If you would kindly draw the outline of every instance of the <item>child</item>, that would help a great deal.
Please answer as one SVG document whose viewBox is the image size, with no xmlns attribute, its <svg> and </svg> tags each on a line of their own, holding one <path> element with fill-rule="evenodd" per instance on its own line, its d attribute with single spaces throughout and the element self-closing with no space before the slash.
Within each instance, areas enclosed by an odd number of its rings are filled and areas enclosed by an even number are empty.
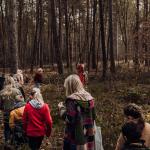
<svg viewBox="0 0 150 150">
<path fill-rule="evenodd" d="M 45 135 L 48 137 L 50 136 L 52 128 L 52 119 L 50 113 L 50 111 L 48 105 L 44 103 L 41 93 L 36 91 L 32 96 L 32 100 L 31 100 L 26 104 L 23 116 L 23 124 L 24 130 L 28 138 L 28 143 L 31 150 L 36 150 L 40 149 L 41 144 L 43 139 Z"/>
<path fill-rule="evenodd" d="M 34 77 L 34 81 L 35 87 L 40 88 L 41 85 L 43 81 L 43 69 L 41 68 L 39 68 L 36 73 Z"/>
<path fill-rule="evenodd" d="M 88 79 L 87 75 L 87 71 L 86 73 L 84 69 L 85 69 L 85 68 L 84 64 L 77 64 L 77 73 L 83 85 L 85 85 L 86 84 Z"/>
<path fill-rule="evenodd" d="M 122 133 L 125 140 L 124 146 L 123 146 L 122 150 L 141 150 L 139 149 L 146 150 L 146 146 L 144 145 L 145 141 L 141 139 L 142 131 L 142 129 L 140 125 L 134 122 L 127 122 L 129 123 L 125 123 L 122 128 Z"/>
<path fill-rule="evenodd" d="M 10 112 L 9 125 L 12 131 L 13 135 L 12 141 L 14 145 L 15 143 L 16 149 L 17 147 L 18 146 L 25 143 L 26 142 L 26 138 L 23 130 L 22 122 L 22 118 L 25 106 L 25 104 L 24 99 L 22 95 L 17 95 L 15 99 L 16 101 L 16 103 L 14 107 L 14 108 L 15 109 Z"/>
<path fill-rule="evenodd" d="M 141 139 L 142 139 L 146 142 L 144 143 L 146 147 L 150 147 L 150 124 L 145 121 L 143 116 L 143 112 L 141 108 L 142 107 L 140 107 L 137 105 L 133 103 L 131 103 L 124 107 L 124 109 L 125 123 L 127 123 L 132 122 L 138 124 L 139 127 L 140 125 L 140 129 L 142 133 L 141 135 Z M 120 134 L 119 139 L 118 137 L 116 148 L 115 150 L 121 150 L 125 142 L 125 140 L 122 134 Z"/>
</svg>

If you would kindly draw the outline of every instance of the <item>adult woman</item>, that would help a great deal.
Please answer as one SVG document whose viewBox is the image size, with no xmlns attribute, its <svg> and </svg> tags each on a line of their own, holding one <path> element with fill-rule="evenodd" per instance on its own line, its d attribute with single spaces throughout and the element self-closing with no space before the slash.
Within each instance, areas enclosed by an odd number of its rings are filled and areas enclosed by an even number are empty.
<svg viewBox="0 0 150 150">
<path fill-rule="evenodd" d="M 45 134 L 48 138 L 50 136 L 52 127 L 52 119 L 51 117 L 49 108 L 47 104 L 45 104 L 42 98 L 42 96 L 39 92 L 35 92 L 34 96 L 33 94 L 33 99 L 29 101 L 30 102 L 26 104 L 23 115 L 23 127 L 25 132 L 28 137 L 29 141 L 29 146 L 31 149 L 32 150 L 38 150 L 40 147 Z"/>
<path fill-rule="evenodd" d="M 147 147 L 150 147 L 150 124 L 145 122 L 144 119 L 142 112 L 142 109 L 138 106 L 135 104 L 130 104 L 128 105 L 124 108 L 125 122 L 133 122 L 137 123 L 140 127 L 142 131 L 141 137 L 142 138 L 140 139 L 145 141 L 144 145 Z M 117 142 L 116 149 L 117 150 L 121 150 L 123 147 L 125 143 L 125 140 L 122 134 L 120 134 L 120 135 Z"/>
<path fill-rule="evenodd" d="M 82 84 L 78 75 L 70 75 L 70 76 L 66 78 L 64 85 L 66 89 L 66 96 L 65 107 L 62 102 L 58 104 L 58 105 L 60 112 L 60 116 L 65 120 L 66 124 L 65 134 L 64 139 L 64 143 L 63 150 L 76 150 L 80 149 L 85 150 L 93 150 L 94 148 L 94 131 L 93 126 L 95 118 L 94 107 L 94 100 L 90 93 L 89 93 L 83 88 L 83 84 Z"/>
</svg>

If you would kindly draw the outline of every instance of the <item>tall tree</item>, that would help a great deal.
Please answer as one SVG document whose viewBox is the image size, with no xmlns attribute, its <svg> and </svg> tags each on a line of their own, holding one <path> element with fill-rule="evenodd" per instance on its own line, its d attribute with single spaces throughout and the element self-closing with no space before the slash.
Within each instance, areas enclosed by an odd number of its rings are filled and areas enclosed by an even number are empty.
<svg viewBox="0 0 150 150">
<path fill-rule="evenodd" d="M 55 48 L 56 55 L 58 55 L 56 57 L 57 61 L 56 59 L 58 67 L 58 72 L 61 74 L 63 74 L 63 67 L 62 56 L 61 52 L 59 48 L 59 41 L 57 31 L 56 19 L 55 10 L 55 1 L 53 0 L 51 0 L 51 8 L 52 22 L 51 20 L 52 26 L 53 40 L 53 44 Z"/>
<path fill-rule="evenodd" d="M 44 30 L 43 32 L 44 28 L 44 21 L 43 16 L 44 18 L 43 5 L 43 0 L 39 0 L 39 36 L 38 40 L 39 48 L 39 60 L 38 60 L 40 67 L 43 67 L 43 34 Z"/>
<path fill-rule="evenodd" d="M 62 50 L 62 6 L 61 8 L 62 4 L 62 2 L 63 1 L 59 0 L 59 47 L 61 52 Z"/>
<path fill-rule="evenodd" d="M 31 51 L 32 55 L 33 57 L 34 55 L 35 59 L 31 59 L 31 72 L 33 72 L 33 68 L 36 63 L 37 66 L 37 61 L 39 56 L 38 55 L 39 49 L 38 42 L 38 38 L 39 24 L 39 8 L 40 2 L 39 4 L 40 0 L 36 0 L 36 20 L 35 29 L 34 36 L 33 40 L 34 38 L 33 42 L 32 53 Z M 33 17 L 32 19 L 34 19 Z"/>
<path fill-rule="evenodd" d="M 16 12 L 16 0 L 7 0 L 8 6 L 8 41 L 9 53 L 11 54 L 10 65 L 10 72 L 12 73 L 16 73 L 16 72 L 18 68 L 18 55 L 17 40 L 17 31 L 16 33 L 17 29 L 15 28 L 17 28 L 16 24 L 17 20 L 15 19 L 17 19 Z"/>
<path fill-rule="evenodd" d="M 129 6 L 129 0 L 118 0 L 116 4 L 117 4 L 117 8 L 118 16 L 117 14 L 118 19 L 118 23 L 120 28 L 121 33 L 124 46 L 125 50 L 125 58 L 124 56 L 125 60 L 125 63 L 127 63 L 128 59 L 127 55 L 128 53 L 128 29 L 127 31 L 129 24 L 128 26 L 128 22 Z"/>
<path fill-rule="evenodd" d="M 1 11 L 0 15 L 1 13 L 0 18 L 1 19 L 0 26 L 0 49 L 1 57 L 3 55 L 3 57 L 0 58 L 3 60 L 1 60 L 2 62 L 3 71 L 5 74 L 6 60 L 6 43 L 5 45 L 6 41 L 6 35 L 5 28 L 6 30 L 5 22 L 4 11 L 3 7 L 3 3 L 2 2 L 4 1 L 1 0 L 0 3 L 0 13 Z"/>
<path fill-rule="evenodd" d="M 89 52 L 89 9 L 90 11 L 89 7 L 90 1 L 88 0 L 86 0 L 86 25 L 85 34 L 84 43 L 82 51 L 83 53 L 82 52 L 82 57 L 81 58 L 84 63 L 86 59 L 86 52 Z"/>
<path fill-rule="evenodd" d="M 71 67 L 70 66 L 70 62 L 69 51 L 69 30 L 68 17 L 68 0 L 64 0 L 64 4 L 65 14 L 65 27 L 66 33 L 65 37 L 66 43 L 65 44 L 66 52 L 66 56 L 67 68 Z"/>
<path fill-rule="evenodd" d="M 96 48 L 95 41 L 96 43 L 95 38 L 95 29 L 96 19 L 97 5 L 97 0 L 92 1 L 94 2 L 93 5 L 93 30 L 91 44 L 92 58 L 92 68 L 95 69 L 96 69 Z"/>
<path fill-rule="evenodd" d="M 52 26 L 52 22 L 51 7 L 51 3 L 52 2 L 48 1 L 48 53 L 49 57 L 48 55 L 49 59 L 48 63 L 52 65 L 53 67 L 54 65 L 54 54 L 53 41 L 53 37 Z"/>
<path fill-rule="evenodd" d="M 100 20 L 99 18 L 100 22 L 100 26 L 101 40 L 102 55 L 103 57 L 103 72 L 102 77 L 105 78 L 106 77 L 107 67 L 107 61 L 106 54 L 105 41 L 104 26 L 104 6 L 103 8 L 104 4 L 103 6 L 103 0 L 99 0 L 99 14 Z"/>
<path fill-rule="evenodd" d="M 110 49 L 110 69 L 111 73 L 115 73 L 115 68 L 114 53 L 113 38 L 113 28 L 112 21 L 113 23 L 112 18 L 112 0 L 109 0 L 109 33 L 110 41 L 109 39 Z"/>
<path fill-rule="evenodd" d="M 136 22 L 135 27 L 135 54 L 134 58 L 135 60 L 134 59 L 135 67 L 135 72 L 138 68 L 139 60 L 138 60 L 139 46 L 139 0 L 136 0 L 136 20 L 135 24 Z"/>
<path fill-rule="evenodd" d="M 18 8 L 18 48 L 19 60 L 18 60 L 20 65 L 22 66 L 23 62 L 22 57 L 23 59 L 22 54 L 23 56 L 23 51 L 22 46 L 23 48 L 22 37 L 23 39 L 22 32 L 23 34 L 22 28 L 22 24 L 23 10 L 24 0 L 18 0 L 19 3 Z"/>
<path fill-rule="evenodd" d="M 148 21 L 148 3 L 149 5 L 148 0 L 144 0 L 144 14 L 143 12 L 144 16 L 144 21 L 147 25 Z M 148 51 L 148 40 L 147 36 L 148 32 L 147 34 L 148 30 L 148 28 L 147 26 L 144 30 L 145 35 L 146 33 L 145 39 L 143 45 L 143 47 L 144 49 L 146 55 Z M 145 65 L 148 66 L 148 60 L 146 57 L 145 61 Z"/>
</svg>

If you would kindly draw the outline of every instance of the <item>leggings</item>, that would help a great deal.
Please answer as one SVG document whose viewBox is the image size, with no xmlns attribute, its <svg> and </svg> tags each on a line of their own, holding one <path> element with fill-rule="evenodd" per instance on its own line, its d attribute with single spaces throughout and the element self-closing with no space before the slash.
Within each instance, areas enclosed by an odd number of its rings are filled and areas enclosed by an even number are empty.
<svg viewBox="0 0 150 150">
<path fill-rule="evenodd" d="M 34 137 L 28 136 L 28 141 L 29 139 L 28 143 L 31 150 L 39 150 L 43 139 L 44 137 L 45 136 Z"/>
<path fill-rule="evenodd" d="M 76 145 L 71 143 L 68 139 L 64 139 L 64 141 L 63 150 L 77 150 Z"/>
</svg>

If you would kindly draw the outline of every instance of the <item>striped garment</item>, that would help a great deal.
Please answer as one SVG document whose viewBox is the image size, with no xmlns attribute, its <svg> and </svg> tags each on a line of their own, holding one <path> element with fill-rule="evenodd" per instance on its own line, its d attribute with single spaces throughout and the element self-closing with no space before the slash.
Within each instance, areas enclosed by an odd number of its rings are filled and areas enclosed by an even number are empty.
<svg viewBox="0 0 150 150">
<path fill-rule="evenodd" d="M 69 98 L 67 98 L 66 101 L 65 106 L 66 104 L 66 111 L 62 110 L 64 112 L 62 116 L 66 123 L 66 126 L 64 140 L 64 150 L 77 150 L 79 146 L 82 147 L 81 150 L 87 149 L 85 150 L 94 150 L 94 134 L 93 125 L 95 118 L 94 104 L 94 100 L 90 100 L 86 101 Z"/>
</svg>

